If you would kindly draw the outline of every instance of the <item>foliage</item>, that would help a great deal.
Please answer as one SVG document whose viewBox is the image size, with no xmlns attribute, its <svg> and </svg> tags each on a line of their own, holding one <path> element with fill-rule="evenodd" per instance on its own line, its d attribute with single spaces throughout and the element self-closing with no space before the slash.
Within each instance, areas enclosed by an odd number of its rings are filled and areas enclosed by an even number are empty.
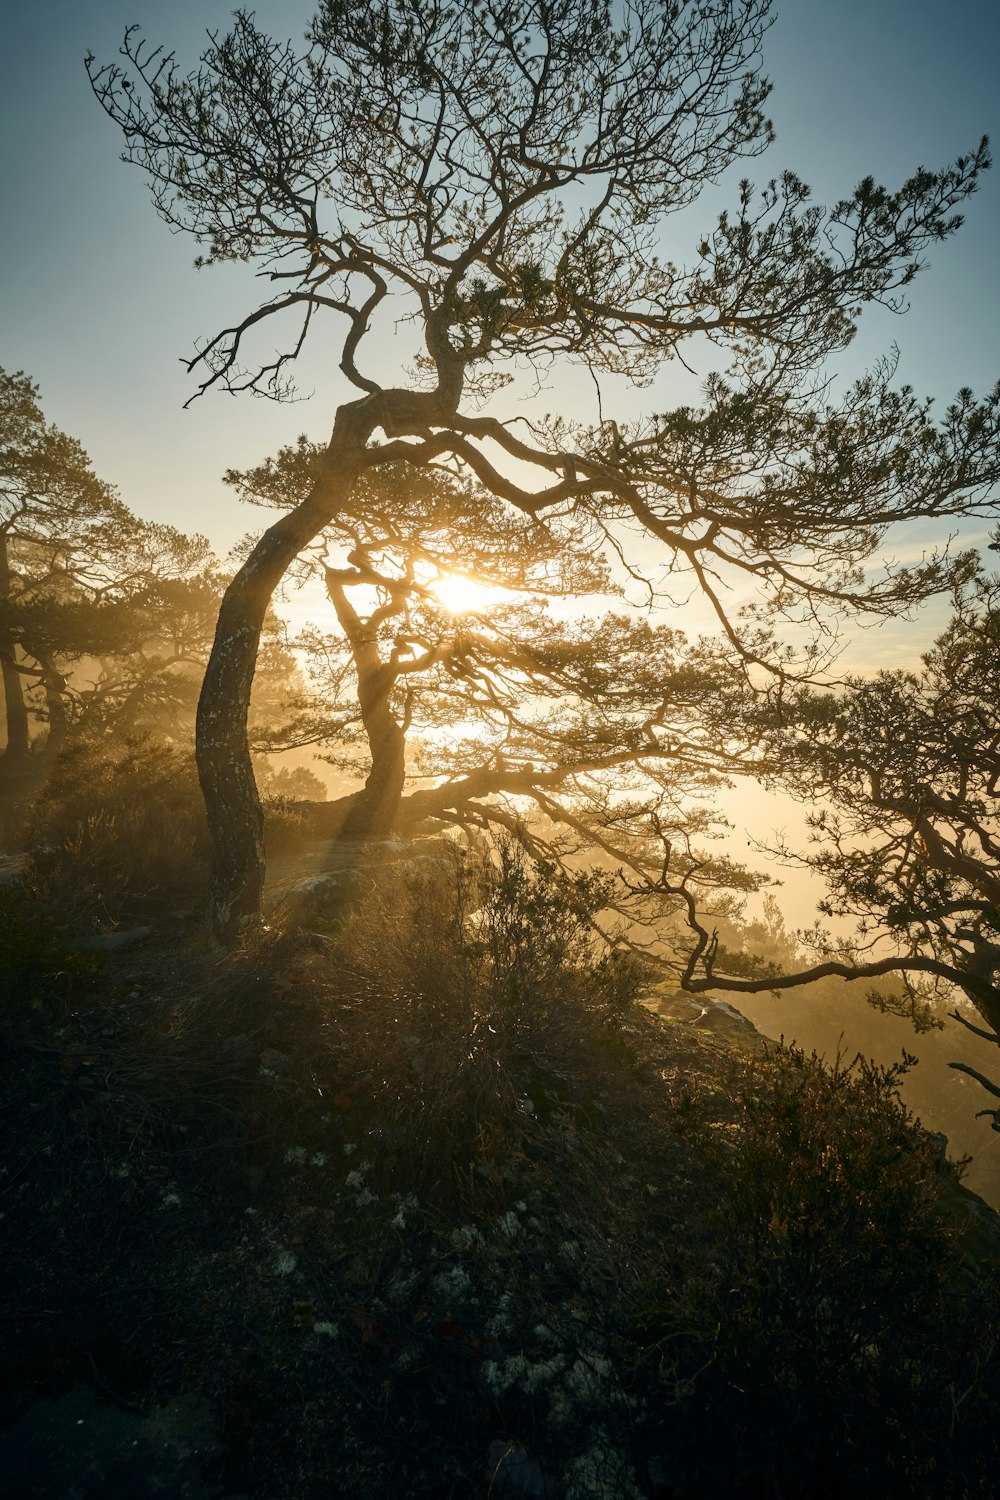
<svg viewBox="0 0 1000 1500">
<path fill-rule="evenodd" d="M 265 841 L 269 855 L 298 850 L 309 840 L 312 831 L 308 817 L 294 801 L 281 796 L 268 795 L 263 798 L 262 805 L 264 815 Z"/>
<path fill-rule="evenodd" d="M 871 945 L 887 938 L 898 953 L 893 965 L 909 978 L 901 1008 L 918 1021 L 928 1013 L 928 1000 L 953 997 L 956 986 L 986 1021 L 978 1033 L 996 1042 L 1000 1029 L 996 981 L 1000 968 L 1000 888 L 996 818 L 999 728 L 995 707 L 1000 694 L 998 582 L 976 572 L 956 597 L 954 618 L 916 671 L 884 671 L 869 679 L 849 679 L 839 694 L 796 693 L 773 716 L 771 731 L 782 786 L 819 806 L 809 817 L 814 847 L 808 853 L 781 851 L 822 875 L 828 886 L 824 914 L 855 919 L 857 935 L 844 954 L 862 963 Z M 961 1065 L 995 1094 L 997 1088 L 974 1069 Z M 832 940 L 819 933 L 815 941 L 832 947 Z M 968 1015 L 952 1012 L 968 1027 Z M 920 984 L 928 975 L 936 988 Z"/>
<path fill-rule="evenodd" d="M 198 684 L 197 666 L 207 653 L 222 581 L 203 537 L 188 538 L 169 526 L 142 521 L 128 510 L 110 486 L 97 478 L 81 445 L 44 420 L 36 387 L 26 375 L 0 372 L 0 642 L 8 739 L 5 762 L 24 761 L 48 727 L 47 749 L 53 756 L 73 733 L 92 735 L 156 727 L 165 732 L 192 715 Z"/>
<path fill-rule="evenodd" d="M 849 979 L 835 973 L 792 987 L 741 992 L 735 1002 L 739 1012 L 765 1035 L 813 1051 L 829 1061 L 841 1054 L 850 1057 L 859 1054 L 887 1067 L 905 1050 L 920 1061 L 901 1078 L 901 1099 L 935 1133 L 956 1160 L 968 1160 L 966 1183 L 990 1204 L 1000 1203 L 1000 1170 L 989 1120 L 977 1117 L 979 1086 L 965 1070 L 955 1071 L 950 1064 L 962 1061 L 972 1073 L 990 1074 L 996 1045 L 965 1028 L 948 1013 L 955 1001 L 923 1000 L 926 1016 L 916 1033 L 899 971 L 872 978 Z M 762 915 L 753 920 L 745 916 L 718 920 L 720 982 L 712 1000 L 726 1001 L 728 980 L 745 977 L 770 979 L 807 972 L 815 955 L 808 946 L 807 935 L 788 928 L 776 897 L 767 895 Z M 657 988 L 658 1004 L 673 1010 L 665 985 Z"/>
<path fill-rule="evenodd" d="M 684 1459 L 717 1488 L 757 1494 L 843 1493 L 854 1485 L 939 1494 L 962 1493 L 949 1433 L 956 1391 L 965 1389 L 979 1409 L 971 1425 L 988 1421 L 992 1395 L 971 1388 L 958 1325 L 972 1329 L 981 1309 L 954 1304 L 955 1253 L 940 1219 L 941 1165 L 936 1142 L 914 1126 L 897 1094 L 910 1059 L 883 1069 L 860 1058 L 828 1067 L 793 1047 L 767 1055 L 736 1082 L 734 1119 L 726 1145 L 719 1148 L 725 1187 L 718 1206 L 718 1236 L 710 1263 L 681 1290 L 665 1288 L 657 1355 L 677 1361 L 679 1411 L 663 1415 L 666 1431 L 684 1442 Z"/>
<path fill-rule="evenodd" d="M 271 760 L 261 758 L 255 766 L 255 773 L 259 789 L 264 797 L 289 801 L 323 801 L 326 794 L 325 786 L 319 777 L 306 766 L 275 766 Z"/>
<path fill-rule="evenodd" d="M 297 571 L 323 578 L 340 630 L 304 629 L 294 642 L 327 715 L 313 736 L 336 768 L 367 785 L 340 800 L 348 838 L 406 830 L 427 821 L 504 829 L 538 860 L 571 864 L 599 847 L 607 864 L 626 867 L 636 890 L 619 886 L 612 903 L 620 915 L 650 923 L 656 906 L 663 935 L 663 906 L 642 889 L 662 868 L 662 837 L 673 837 L 676 850 L 716 832 L 708 806 L 729 769 L 754 764 L 756 729 L 747 718 L 745 685 L 732 663 L 706 641 L 690 647 L 680 632 L 623 606 L 598 618 L 553 616 L 552 602 L 567 599 L 578 612 L 582 594 L 609 592 L 611 579 L 592 535 L 555 517 L 545 525 L 510 516 L 482 486 L 435 471 L 411 476 L 389 467 L 363 480 Z M 322 451 L 303 439 L 252 473 L 228 476 L 243 496 L 285 508 L 303 500 L 321 467 Z M 706 897 L 722 885 L 752 888 L 754 877 L 701 854 L 696 878 Z M 438 596 L 458 577 L 492 588 L 495 597 L 456 611 Z M 661 838 L 649 834 L 655 816 Z"/>
<path fill-rule="evenodd" d="M 146 737 L 128 741 L 121 748 L 104 741 L 77 740 L 56 760 L 50 779 L 33 806 L 29 827 L 30 846 L 29 881 L 64 918 L 87 924 L 115 923 L 148 907 L 195 900 L 205 880 L 207 847 L 203 804 L 192 759 L 181 750 Z"/>
<path fill-rule="evenodd" d="M 93 956 L 75 951 L 67 931 L 69 923 L 50 901 L 45 885 L 32 882 L 26 886 L 16 881 L 0 889 L 0 1001 L 6 1006 L 40 1005 L 45 997 L 55 996 L 64 1001 L 92 989 L 100 969 Z"/>
<path fill-rule="evenodd" d="M 699 592 L 748 674 L 811 675 L 822 666 L 838 611 L 893 615 L 964 576 L 969 561 L 937 551 L 913 568 L 881 566 L 884 540 L 895 523 L 994 511 L 1000 389 L 980 399 L 963 390 L 940 422 L 885 361 L 844 390 L 825 377 L 824 362 L 847 345 L 868 305 L 899 309 L 925 255 L 960 225 L 960 209 L 990 162 L 985 141 L 939 172 L 921 168 L 894 190 L 867 179 L 826 210 L 792 172 L 738 188 L 735 205 L 695 232 L 683 263 L 663 252 L 677 216 L 738 162 L 771 145 L 759 52 L 770 17 L 764 0 L 671 5 L 639 0 L 621 13 L 604 3 L 449 0 L 417 10 L 400 0 L 322 2 L 303 52 L 267 37 L 244 12 L 190 73 L 130 30 L 115 64 L 87 64 L 98 100 L 126 138 L 126 157 L 146 173 L 159 214 L 201 246 L 201 263 L 252 262 L 277 291 L 206 341 L 189 362 L 207 388 L 288 396 L 292 364 L 309 336 L 330 329 L 337 365 L 358 394 L 340 405 L 321 457 L 306 444 L 261 471 L 290 509 L 257 540 L 230 586 L 206 680 L 200 754 L 216 851 L 215 928 L 229 938 L 259 916 L 262 852 L 246 749 L 245 716 L 257 637 L 273 588 L 372 476 L 388 469 L 473 475 L 509 517 L 571 522 L 603 540 L 654 604 Z M 524 369 L 539 382 L 563 368 L 590 377 L 597 411 L 530 415 L 502 400 L 503 387 Z M 713 373 L 676 409 L 635 416 L 635 391 L 675 358 Z M 411 363 L 399 384 L 377 380 L 367 356 L 384 349 L 390 328 L 412 330 Z M 276 352 L 256 357 L 253 343 L 274 320 L 291 325 Z M 784 620 L 807 625 L 798 654 L 779 639 Z"/>
<path fill-rule="evenodd" d="M 517 1133 L 518 1119 L 551 1110 L 600 1023 L 623 1010 L 642 986 L 644 972 L 634 961 L 602 962 L 591 919 L 606 899 L 607 879 L 582 872 L 571 878 L 554 868 L 529 868 L 517 847 L 505 841 L 496 846 L 495 860 L 476 858 L 456 846 L 418 859 L 410 868 L 383 867 L 373 892 L 349 913 L 335 943 L 347 990 L 357 989 L 359 1007 L 339 1017 L 344 1049 L 362 1073 L 370 1071 L 382 1081 L 378 1128 L 388 1127 L 388 1112 L 423 1117 L 420 1136 L 410 1141 L 436 1175 L 450 1158 L 457 1162 L 498 1122 Z"/>
<path fill-rule="evenodd" d="M 319 777 L 305 766 L 274 765 L 273 758 L 261 755 L 255 759 L 254 771 L 264 810 L 266 843 L 269 855 L 299 849 L 313 833 L 307 812 L 300 806 L 303 801 L 312 803 L 325 801 L 326 789 Z M 280 732 L 280 723 L 271 723 L 270 728 L 273 733 Z M 262 705 L 259 700 L 255 710 L 259 717 Z"/>
<path fill-rule="evenodd" d="M 236 953 L 224 969 L 179 950 L 173 922 L 160 951 L 110 977 L 104 1000 L 6 1016 L 4 1148 L 12 1170 L 35 1163 L 8 1201 L 8 1258 L 0 1308 L 17 1311 L 6 1372 L 15 1404 L 97 1375 L 122 1399 L 141 1406 L 198 1387 L 225 1415 L 223 1488 L 304 1500 L 330 1493 L 479 1496 L 523 1447 L 522 1466 L 577 1500 L 638 1495 L 665 1481 L 681 1496 L 723 1490 L 792 1496 L 887 1488 L 949 1497 L 984 1489 L 996 1452 L 989 1269 L 960 1264 L 941 1217 L 955 1177 L 894 1101 L 894 1077 L 865 1069 L 827 1071 L 797 1053 L 738 1058 L 688 1025 L 665 1026 L 629 1001 L 640 978 L 594 968 L 587 906 L 602 899 L 599 882 L 540 883 L 515 852 L 446 861 L 440 849 L 381 877 L 334 938 L 269 932 Z M 60 1316 L 60 1341 L 33 1339 L 35 1299 Z"/>
</svg>

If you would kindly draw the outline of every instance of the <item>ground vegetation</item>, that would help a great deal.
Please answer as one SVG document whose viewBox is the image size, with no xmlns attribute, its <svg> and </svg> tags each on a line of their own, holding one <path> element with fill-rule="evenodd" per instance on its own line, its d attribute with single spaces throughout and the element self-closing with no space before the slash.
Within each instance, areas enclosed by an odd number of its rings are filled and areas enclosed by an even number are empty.
<svg viewBox="0 0 1000 1500">
<path fill-rule="evenodd" d="M 596 877 L 538 876 L 512 844 L 485 863 L 455 847 L 449 866 L 392 861 L 327 935 L 274 928 L 220 964 L 192 925 L 155 919 L 143 945 L 71 962 L 72 932 L 51 910 L 50 941 L 4 1004 L 5 1158 L 12 1176 L 4 1216 L 4 1465 L 14 1496 L 86 1482 L 112 1498 L 152 1483 L 193 1496 L 378 1496 L 392 1484 L 409 1494 L 471 1496 L 559 1488 L 565 1496 L 693 1494 L 832 1495 L 878 1487 L 946 1496 L 987 1492 L 995 1465 L 995 1221 L 897 1099 L 898 1070 L 837 1064 L 675 1019 L 664 1022 L 636 1003 L 645 975 L 602 957 L 587 915 L 604 897 Z M 45 897 L 28 884 L 0 898 L 11 931 Z"/>
</svg>

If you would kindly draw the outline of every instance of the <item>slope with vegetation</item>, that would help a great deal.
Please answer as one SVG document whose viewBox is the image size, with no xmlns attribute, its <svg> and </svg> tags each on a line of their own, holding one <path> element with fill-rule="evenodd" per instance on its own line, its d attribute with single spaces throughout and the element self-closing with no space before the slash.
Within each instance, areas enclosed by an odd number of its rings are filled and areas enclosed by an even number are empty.
<svg viewBox="0 0 1000 1500">
<path fill-rule="evenodd" d="M 841 1495 L 850 1489 L 955 1496 L 988 1492 L 996 1464 L 995 1219 L 956 1185 L 956 1171 L 897 1100 L 898 1071 L 863 1064 L 831 1070 L 800 1052 L 657 1019 L 635 1001 L 648 981 L 638 966 L 595 947 L 590 917 L 605 899 L 605 877 L 532 872 L 513 845 L 475 851 L 436 842 L 432 858 L 386 858 L 331 931 L 276 927 L 220 964 L 167 886 L 120 893 L 119 915 L 148 927 L 144 944 L 103 955 L 87 952 L 72 928 L 93 891 L 51 904 L 41 864 L 0 897 L 5 942 L 18 960 L 3 978 L 5 1219 L 3 1457 L 16 1496 L 62 1492 L 74 1483 L 111 1500 L 152 1484 L 188 1496 L 455 1495 Z M 157 846 L 137 829 L 149 876 Z"/>
</svg>

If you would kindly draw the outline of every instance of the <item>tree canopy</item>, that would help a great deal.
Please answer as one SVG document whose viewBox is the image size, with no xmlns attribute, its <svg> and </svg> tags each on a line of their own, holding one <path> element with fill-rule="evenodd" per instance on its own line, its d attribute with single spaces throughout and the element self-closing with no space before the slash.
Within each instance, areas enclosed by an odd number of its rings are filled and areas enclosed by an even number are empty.
<svg viewBox="0 0 1000 1500">
<path fill-rule="evenodd" d="M 690 646 L 681 632 L 625 606 L 591 530 L 569 520 L 546 526 L 508 511 L 477 483 L 435 469 L 416 475 L 388 466 L 358 482 L 350 501 L 295 567 L 300 580 L 318 576 L 326 586 L 336 629 L 308 626 L 293 639 L 320 712 L 298 721 L 296 743 L 317 745 L 323 758 L 364 787 L 325 805 L 315 824 L 341 839 L 363 839 L 433 825 L 492 830 L 516 839 L 535 859 L 567 870 L 587 856 L 628 873 L 608 907 L 650 929 L 647 944 L 656 944 L 673 923 L 661 890 L 653 891 L 668 836 L 716 910 L 722 911 L 721 885 L 753 888 L 755 879 L 703 845 L 717 829 L 711 803 L 719 785 L 735 768 L 746 772 L 759 756 L 760 729 L 746 713 L 745 687 L 730 658 L 708 641 Z M 287 508 L 309 483 L 323 450 L 303 440 L 251 472 L 226 476 L 243 498 Z"/>
<path fill-rule="evenodd" d="M 849 678 L 838 694 L 797 693 L 785 704 L 773 733 L 782 786 L 811 805 L 812 849 L 780 853 L 820 873 L 830 891 L 822 909 L 827 917 L 853 919 L 856 935 L 846 944 L 827 937 L 827 948 L 841 947 L 853 964 L 899 971 L 907 987 L 904 1005 L 920 1021 L 928 998 L 919 981 L 928 979 L 949 997 L 958 989 L 986 1023 L 985 1031 L 959 1009 L 952 1013 L 964 1025 L 1000 1045 L 1000 830 L 997 802 L 1000 771 L 1000 580 L 978 572 L 956 596 L 954 617 L 915 671 L 883 671 L 869 679 Z M 998 1099 L 1000 1087 L 964 1064 L 955 1064 L 976 1078 Z M 986 1111 L 1000 1129 L 1000 1108 Z"/>
<path fill-rule="evenodd" d="M 141 520 L 95 472 L 81 444 L 44 419 L 37 388 L 26 374 L 0 371 L 0 644 L 6 741 L 0 760 L 0 794 L 11 794 L 18 805 L 46 774 L 68 739 L 151 733 L 177 740 L 192 734 L 198 693 L 226 578 L 203 536 L 187 536 L 169 525 Z M 282 644 L 278 620 L 268 616 L 253 725 L 255 748 L 267 749 L 260 722 L 266 717 L 271 731 L 302 707 L 296 664 Z"/>
<path fill-rule="evenodd" d="M 96 474 L 81 444 L 44 420 L 37 388 L 26 374 L 0 371 L 0 642 L 7 734 L 3 763 L 9 780 L 26 774 L 43 738 L 49 759 L 72 730 L 101 733 L 112 725 L 124 730 L 159 714 L 169 719 L 194 698 L 196 667 L 207 652 L 222 582 L 204 537 L 187 537 L 169 525 L 140 521 Z"/>
<path fill-rule="evenodd" d="M 734 206 L 692 232 L 685 256 L 675 218 L 741 159 L 757 156 L 772 142 L 759 54 L 769 17 L 765 0 L 615 6 L 566 0 L 442 0 L 432 5 L 321 3 L 304 49 L 266 37 L 244 12 L 189 74 L 130 30 L 118 64 L 88 63 L 97 98 L 125 135 L 125 158 L 146 171 L 160 215 L 200 244 L 200 263 L 251 262 L 276 291 L 208 340 L 189 360 L 202 392 L 214 388 L 284 397 L 304 340 L 325 328 L 348 386 L 309 490 L 261 537 L 227 591 L 200 705 L 199 762 L 215 850 L 213 913 L 217 932 L 230 938 L 259 913 L 264 849 L 244 726 L 260 628 L 273 590 L 297 557 L 346 509 L 360 477 L 388 465 L 473 475 L 496 500 L 543 525 L 564 515 L 593 528 L 660 600 L 698 589 L 748 670 L 813 673 L 825 654 L 830 615 L 846 609 L 893 614 L 954 581 L 964 564 L 935 553 L 913 569 L 881 566 L 881 547 L 893 525 L 920 517 L 945 518 L 995 507 L 1000 395 L 962 392 L 940 422 L 885 362 L 842 392 L 826 377 L 824 362 L 848 343 L 867 304 L 899 309 L 927 251 L 953 232 L 988 160 L 985 141 L 941 170 L 920 169 L 895 190 L 866 179 L 830 209 L 815 205 L 805 184 L 790 172 L 737 187 Z M 596 417 L 511 407 L 502 390 L 523 369 L 539 384 L 563 367 L 580 369 L 596 386 Z M 636 391 L 676 359 L 709 370 L 695 402 L 639 414 Z M 414 344 L 400 351 L 400 378 L 383 378 L 393 319 Z M 794 664 L 779 635 L 786 619 L 811 627 Z M 273 319 L 290 327 L 276 354 L 256 355 L 255 337 L 274 349 Z M 733 602 L 740 582 L 753 592 L 745 608 Z"/>
</svg>

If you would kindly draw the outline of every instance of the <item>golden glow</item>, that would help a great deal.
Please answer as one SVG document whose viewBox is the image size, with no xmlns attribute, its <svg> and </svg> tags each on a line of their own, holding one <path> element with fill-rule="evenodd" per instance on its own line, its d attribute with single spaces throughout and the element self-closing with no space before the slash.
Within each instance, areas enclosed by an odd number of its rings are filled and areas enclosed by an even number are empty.
<svg viewBox="0 0 1000 1500">
<path fill-rule="evenodd" d="M 482 583 L 470 577 L 456 574 L 443 574 L 429 585 L 430 590 L 440 607 L 454 614 L 483 612 L 497 604 L 501 599 L 510 597 L 508 591 Z"/>
</svg>

